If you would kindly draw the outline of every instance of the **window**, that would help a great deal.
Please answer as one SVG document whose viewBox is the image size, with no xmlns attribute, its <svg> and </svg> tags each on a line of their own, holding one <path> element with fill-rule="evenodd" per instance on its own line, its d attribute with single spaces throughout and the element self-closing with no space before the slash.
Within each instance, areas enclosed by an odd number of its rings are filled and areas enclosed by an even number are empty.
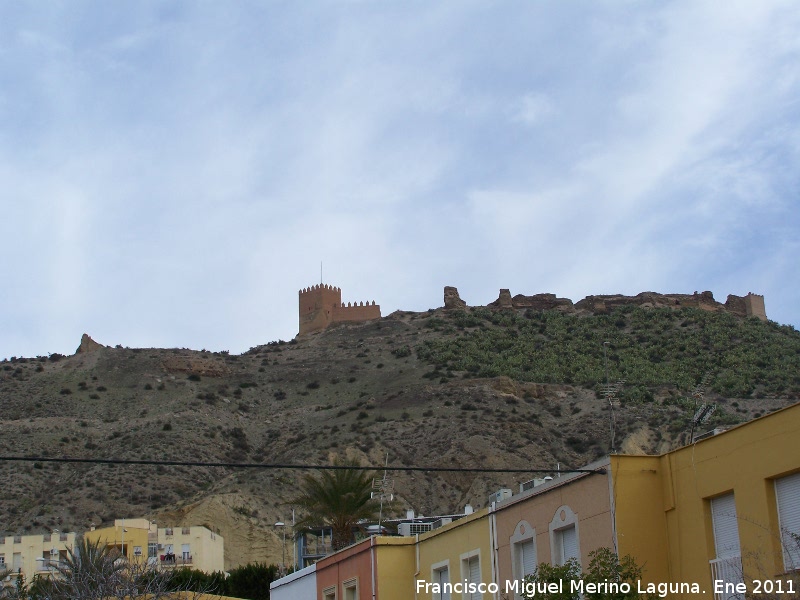
<svg viewBox="0 0 800 600">
<path fill-rule="evenodd" d="M 181 531 L 182 535 L 190 535 L 190 528 L 187 527 L 183 527 Z"/>
<path fill-rule="evenodd" d="M 461 562 L 462 580 L 467 580 L 468 584 L 473 584 L 477 585 L 481 582 L 480 559 L 480 550 L 475 550 L 461 556 Z M 462 594 L 462 598 L 470 600 L 482 600 L 483 596 L 480 592 L 476 591 L 474 593 L 468 594 Z"/>
<path fill-rule="evenodd" d="M 0 568 L 3 568 L 5 565 L 5 556 L 4 554 L 0 554 Z"/>
<path fill-rule="evenodd" d="M 358 582 L 356 578 L 353 578 L 342 583 L 343 595 L 343 600 L 359 600 L 358 587 Z"/>
<path fill-rule="evenodd" d="M 451 595 L 449 590 L 444 590 L 444 584 L 450 584 L 449 561 L 443 561 L 432 566 L 432 570 L 431 577 L 432 583 L 441 585 L 439 594 L 433 594 L 433 600 L 451 600 Z"/>
<path fill-rule="evenodd" d="M 518 551 L 520 567 L 520 577 L 523 578 L 534 573 L 537 565 L 536 556 L 535 543 L 533 539 L 518 543 Z"/>
<path fill-rule="evenodd" d="M 580 565 L 581 560 L 578 524 L 578 517 L 568 506 L 564 505 L 557 510 L 554 517 L 549 526 L 551 543 L 551 563 L 558 565 L 562 565 L 572 558 L 576 559 Z"/>
<path fill-rule="evenodd" d="M 572 558 L 580 560 L 577 541 L 577 535 L 575 525 L 571 525 L 562 529 L 556 531 L 556 546 L 558 554 L 558 564 L 562 565 Z"/>
<path fill-rule="evenodd" d="M 148 558 L 154 558 L 158 556 L 158 544 L 155 542 L 149 542 L 148 545 Z"/>
<path fill-rule="evenodd" d="M 190 544 L 182 544 L 182 557 L 184 561 L 188 560 L 191 558 L 190 553 Z"/>
<path fill-rule="evenodd" d="M 336 595 L 336 588 L 334 587 L 330 587 L 325 589 L 322 591 L 323 600 L 337 600 Z"/>
<path fill-rule="evenodd" d="M 528 522 L 523 520 L 518 523 L 510 539 L 510 543 L 512 556 L 512 573 L 514 578 L 520 580 L 533 573 L 537 566 L 537 558 L 535 538 L 536 534 L 535 530 Z"/>
<path fill-rule="evenodd" d="M 166 528 L 165 531 L 165 535 L 168 536 L 172 536 L 173 534 L 173 529 L 171 528 Z"/>
<path fill-rule="evenodd" d="M 800 570 L 800 473 L 775 480 L 775 489 L 778 512 L 779 526 L 783 551 L 784 571 Z"/>
<path fill-rule="evenodd" d="M 710 561 L 712 580 L 720 580 L 726 583 L 737 584 L 743 582 L 743 576 L 737 517 L 734 496 L 733 492 L 711 499 L 710 504 L 716 558 Z M 743 598 L 741 594 L 729 593 L 720 593 L 715 595 L 716 600 L 733 600 Z"/>
<path fill-rule="evenodd" d="M 15 571 L 19 571 L 22 567 L 22 557 L 21 553 L 13 553 L 13 562 L 12 569 Z"/>
</svg>

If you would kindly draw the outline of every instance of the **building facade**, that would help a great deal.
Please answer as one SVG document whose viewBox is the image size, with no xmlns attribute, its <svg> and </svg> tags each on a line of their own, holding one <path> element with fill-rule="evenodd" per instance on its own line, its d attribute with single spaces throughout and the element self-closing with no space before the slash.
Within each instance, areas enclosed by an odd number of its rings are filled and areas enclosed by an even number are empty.
<svg viewBox="0 0 800 600">
<path fill-rule="evenodd" d="M 87 532 L 84 537 L 93 542 L 98 541 L 107 546 L 112 547 L 132 561 L 145 561 L 159 568 L 169 569 L 184 566 L 210 573 L 217 571 L 224 571 L 224 539 L 219 535 L 202 526 L 180 527 L 159 527 L 146 519 L 117 519 L 112 527 L 100 528 Z"/>
<path fill-rule="evenodd" d="M 54 573 L 57 565 L 66 557 L 68 552 L 74 545 L 76 534 L 72 533 L 60 532 L 56 530 L 50 534 L 40 535 L 25 535 L 0 537 L 0 572 L 9 571 L 12 577 L 22 575 L 29 581 L 36 575 L 48 575 Z"/>
<path fill-rule="evenodd" d="M 317 596 L 316 573 L 316 564 L 312 564 L 275 581 L 271 582 L 270 587 L 270 600 L 316 600 Z"/>
<path fill-rule="evenodd" d="M 477 599 L 521 598 L 513 584 L 532 574 L 541 563 L 560 564 L 575 558 L 586 572 L 592 552 L 606 547 L 621 556 L 631 556 L 644 570 L 640 585 L 644 591 L 676 599 L 739 600 L 756 590 L 756 581 L 771 581 L 766 592 L 800 590 L 800 403 L 659 456 L 612 455 L 587 466 L 582 471 L 534 481 L 518 494 L 496 493 L 489 507 L 434 530 L 405 537 L 372 537 L 326 557 L 316 563 L 316 600 Z M 444 583 L 495 584 L 493 589 L 486 588 L 442 593 Z"/>
</svg>

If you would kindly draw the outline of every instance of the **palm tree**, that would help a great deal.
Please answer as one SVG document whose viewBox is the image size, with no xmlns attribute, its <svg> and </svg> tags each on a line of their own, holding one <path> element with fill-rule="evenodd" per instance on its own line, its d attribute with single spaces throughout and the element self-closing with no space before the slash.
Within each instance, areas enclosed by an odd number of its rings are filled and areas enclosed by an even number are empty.
<svg viewBox="0 0 800 600">
<path fill-rule="evenodd" d="M 336 469 L 323 471 L 317 475 L 308 474 L 304 476 L 300 485 L 301 492 L 298 496 L 288 502 L 304 510 L 306 515 L 299 520 L 296 526 L 302 530 L 328 525 L 332 530 L 332 542 L 334 550 L 338 550 L 354 542 L 353 529 L 361 521 L 377 520 L 380 508 L 379 502 L 371 498 L 372 484 L 372 474 L 355 468 L 355 463 L 336 463 Z"/>
<path fill-rule="evenodd" d="M 125 578 L 125 563 L 121 559 L 116 549 L 102 544 L 99 540 L 91 541 L 85 538 L 79 538 L 68 552 L 66 557 L 58 566 L 59 577 L 53 580 L 56 596 L 73 597 L 91 599 L 95 598 L 100 599 L 114 597 Z"/>
</svg>

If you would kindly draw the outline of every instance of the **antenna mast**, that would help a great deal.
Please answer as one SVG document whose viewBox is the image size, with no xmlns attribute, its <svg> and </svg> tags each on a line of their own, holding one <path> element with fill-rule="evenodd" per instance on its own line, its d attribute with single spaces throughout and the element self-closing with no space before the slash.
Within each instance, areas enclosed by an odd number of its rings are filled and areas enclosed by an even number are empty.
<svg viewBox="0 0 800 600">
<path fill-rule="evenodd" d="M 716 404 L 708 404 L 704 402 L 704 398 L 705 390 L 709 383 L 711 377 L 711 373 L 705 373 L 700 382 L 695 388 L 692 393 L 694 400 L 694 412 L 691 424 L 689 443 L 694 443 L 694 433 L 696 426 L 706 422 L 711 416 L 717 408 Z"/>
<path fill-rule="evenodd" d="M 394 480 L 389 478 L 387 470 L 388 466 L 388 459 L 389 455 L 387 450 L 386 456 L 385 469 L 381 479 L 373 479 L 373 491 L 371 494 L 371 498 L 379 497 L 380 501 L 380 505 L 378 525 L 378 534 L 380 535 L 381 530 L 382 514 L 384 499 L 388 497 L 389 502 L 393 501 L 393 496 Z"/>
</svg>

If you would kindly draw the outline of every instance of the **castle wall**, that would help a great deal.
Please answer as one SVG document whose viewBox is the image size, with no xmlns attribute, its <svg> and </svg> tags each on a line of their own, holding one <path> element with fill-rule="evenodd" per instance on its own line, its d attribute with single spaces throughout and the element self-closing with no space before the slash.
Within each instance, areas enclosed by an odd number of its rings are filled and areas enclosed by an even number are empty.
<svg viewBox="0 0 800 600">
<path fill-rule="evenodd" d="M 381 318 L 380 306 L 372 302 L 349 303 L 345 304 L 341 302 L 341 288 L 324 284 L 319 284 L 299 291 L 299 335 L 323 330 L 335 322 L 360 322 Z"/>
<path fill-rule="evenodd" d="M 381 318 L 380 307 L 373 300 L 372 304 L 362 302 L 360 305 L 346 306 L 340 306 L 335 308 L 333 314 L 333 322 L 347 322 L 372 320 Z"/>
</svg>

